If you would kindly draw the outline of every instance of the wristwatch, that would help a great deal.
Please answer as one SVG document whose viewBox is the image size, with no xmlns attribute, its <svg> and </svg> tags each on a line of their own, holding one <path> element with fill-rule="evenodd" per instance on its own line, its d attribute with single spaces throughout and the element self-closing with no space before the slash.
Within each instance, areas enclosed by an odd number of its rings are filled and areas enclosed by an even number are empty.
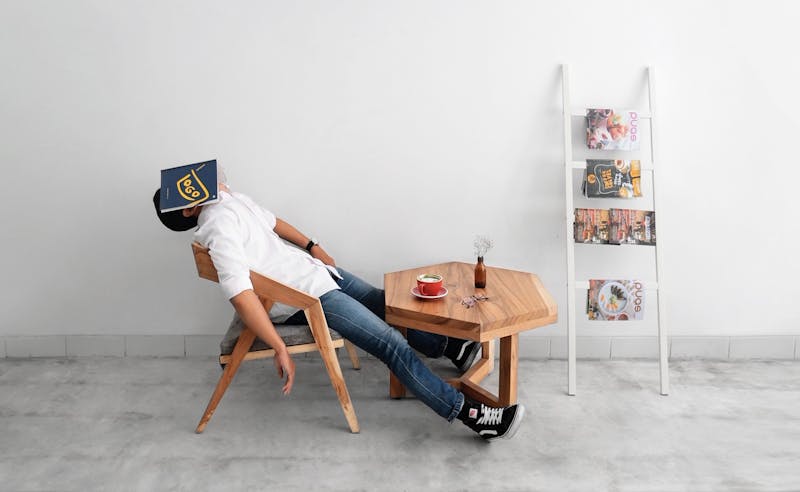
<svg viewBox="0 0 800 492">
<path fill-rule="evenodd" d="M 310 254 L 312 247 L 318 244 L 318 243 L 317 239 L 312 237 L 309 241 L 305 247 L 306 251 L 308 251 Z"/>
</svg>

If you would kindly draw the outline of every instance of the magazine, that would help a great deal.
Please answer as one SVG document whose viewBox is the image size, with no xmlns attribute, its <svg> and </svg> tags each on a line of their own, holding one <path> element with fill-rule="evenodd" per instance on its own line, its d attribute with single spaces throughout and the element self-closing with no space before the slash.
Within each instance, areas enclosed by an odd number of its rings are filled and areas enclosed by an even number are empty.
<svg viewBox="0 0 800 492">
<path fill-rule="evenodd" d="M 656 245 L 656 231 L 655 212 L 650 211 L 623 209 L 611 209 L 609 212 L 609 244 L 618 244 Z"/>
<path fill-rule="evenodd" d="M 612 109 L 601 109 L 589 108 L 586 113 L 587 129 L 587 145 L 589 149 L 620 150 L 638 150 L 640 146 L 639 123 L 639 114 L 633 110 L 616 111 Z"/>
<path fill-rule="evenodd" d="M 607 197 L 618 198 L 642 197 L 641 184 L 641 160 L 616 160 L 606 159 L 602 160 L 588 159 L 586 163 L 586 171 L 583 189 L 584 195 L 589 198 Z"/>
<path fill-rule="evenodd" d="M 218 201 L 218 184 L 217 163 L 216 159 L 208 161 L 161 170 L 160 208 L 162 212 L 166 212 L 188 208 L 201 204 L 209 204 Z"/>
<path fill-rule="evenodd" d="M 614 320 L 619 321 L 643 319 L 644 307 L 644 287 L 642 282 L 638 280 L 589 280 L 589 288 L 587 302 L 587 312 L 589 320 Z"/>
<path fill-rule="evenodd" d="M 609 241 L 609 210 L 599 209 L 589 209 L 575 208 L 574 235 L 575 243 L 607 244 Z"/>
</svg>

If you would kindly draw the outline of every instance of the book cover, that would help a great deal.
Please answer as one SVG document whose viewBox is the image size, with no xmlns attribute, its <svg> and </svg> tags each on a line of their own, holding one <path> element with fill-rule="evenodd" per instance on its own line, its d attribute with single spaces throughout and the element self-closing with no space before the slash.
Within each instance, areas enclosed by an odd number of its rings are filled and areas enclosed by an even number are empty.
<svg viewBox="0 0 800 492">
<path fill-rule="evenodd" d="M 623 209 L 611 209 L 609 212 L 609 244 L 618 244 L 656 245 L 656 232 L 655 211 L 650 211 Z"/>
<path fill-rule="evenodd" d="M 574 223 L 574 239 L 576 243 L 605 244 L 609 243 L 609 210 L 599 209 L 590 209 L 576 208 L 574 212 L 575 216 Z"/>
<path fill-rule="evenodd" d="M 603 279 L 601 280 L 589 280 L 589 287 L 587 303 L 588 320 L 624 321 L 629 320 L 643 320 L 644 308 L 644 287 L 642 282 L 638 280 L 613 280 Z"/>
<path fill-rule="evenodd" d="M 641 185 L 641 164 L 640 160 L 587 159 L 586 164 L 586 171 L 584 185 L 584 195 L 589 198 L 633 198 L 642 196 Z"/>
<path fill-rule="evenodd" d="M 639 123 L 639 117 L 638 112 L 631 110 L 616 111 L 612 109 L 601 109 L 589 108 L 586 114 L 587 130 L 587 145 L 589 149 L 620 150 L 638 150 L 640 146 Z"/>
<path fill-rule="evenodd" d="M 160 197 L 161 211 L 165 212 L 187 208 L 202 204 L 215 203 L 218 199 L 218 185 L 217 164 L 216 160 L 208 161 L 161 170 L 161 182 Z"/>
</svg>

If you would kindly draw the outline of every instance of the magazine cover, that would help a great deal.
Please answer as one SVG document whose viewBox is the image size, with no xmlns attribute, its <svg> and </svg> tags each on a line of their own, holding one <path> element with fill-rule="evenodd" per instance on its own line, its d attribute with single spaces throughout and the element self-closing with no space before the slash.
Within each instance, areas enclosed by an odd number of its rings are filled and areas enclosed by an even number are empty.
<svg viewBox="0 0 800 492">
<path fill-rule="evenodd" d="M 607 244 L 609 241 L 609 210 L 599 209 L 589 209 L 575 208 L 574 233 L 575 243 Z"/>
<path fill-rule="evenodd" d="M 644 307 L 644 287 L 642 282 L 638 280 L 607 280 L 589 280 L 590 287 L 588 292 L 587 311 L 589 320 L 609 320 L 622 321 L 643 319 Z"/>
<path fill-rule="evenodd" d="M 586 163 L 586 172 L 584 184 L 584 195 L 589 198 L 600 198 L 604 197 L 619 198 L 628 198 L 641 197 L 641 160 L 616 160 L 606 159 L 602 160 L 588 159 Z"/>
<path fill-rule="evenodd" d="M 587 145 L 589 149 L 620 150 L 638 150 L 640 146 L 639 125 L 639 116 L 637 112 L 632 110 L 616 111 L 612 109 L 599 109 L 589 108 L 586 115 L 587 127 Z"/>
<path fill-rule="evenodd" d="M 622 209 L 611 209 L 609 212 L 609 244 L 621 244 L 656 245 L 656 233 L 655 212 L 649 211 Z"/>
<path fill-rule="evenodd" d="M 165 212 L 187 208 L 203 203 L 207 204 L 217 201 L 218 186 L 217 163 L 216 159 L 208 161 L 161 170 L 161 182 L 160 197 L 161 211 Z"/>
</svg>

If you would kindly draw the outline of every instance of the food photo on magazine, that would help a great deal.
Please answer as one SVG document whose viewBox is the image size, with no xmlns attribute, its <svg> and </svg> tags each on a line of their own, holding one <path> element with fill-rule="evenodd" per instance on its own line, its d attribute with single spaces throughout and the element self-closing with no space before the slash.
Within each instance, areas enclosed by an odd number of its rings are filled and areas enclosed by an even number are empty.
<svg viewBox="0 0 800 492">
<path fill-rule="evenodd" d="M 591 108 L 586 110 L 587 136 L 587 145 L 589 149 L 614 150 L 639 150 L 640 146 L 639 123 L 639 115 L 637 111 L 631 110 L 597 109 Z"/>
</svg>

